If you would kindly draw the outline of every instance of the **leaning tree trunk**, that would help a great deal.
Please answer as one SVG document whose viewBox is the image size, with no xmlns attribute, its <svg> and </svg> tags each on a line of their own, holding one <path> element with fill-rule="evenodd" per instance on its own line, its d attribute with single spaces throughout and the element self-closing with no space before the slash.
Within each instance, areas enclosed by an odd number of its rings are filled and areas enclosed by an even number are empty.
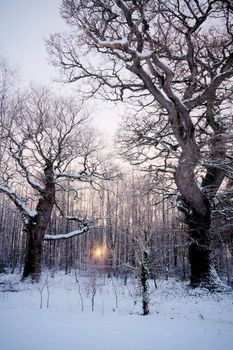
<svg viewBox="0 0 233 350">
<path fill-rule="evenodd" d="M 39 280 L 41 273 L 42 256 L 43 248 L 43 241 L 49 221 L 50 221 L 51 215 L 55 201 L 55 188 L 53 172 L 52 167 L 48 166 L 44 171 L 46 177 L 45 188 L 43 192 L 42 196 L 39 200 L 36 208 L 37 214 L 35 217 L 31 218 L 25 228 L 25 231 L 27 235 L 26 248 L 24 263 L 24 269 L 22 278 L 31 277 L 32 280 L 37 281 Z"/>
</svg>

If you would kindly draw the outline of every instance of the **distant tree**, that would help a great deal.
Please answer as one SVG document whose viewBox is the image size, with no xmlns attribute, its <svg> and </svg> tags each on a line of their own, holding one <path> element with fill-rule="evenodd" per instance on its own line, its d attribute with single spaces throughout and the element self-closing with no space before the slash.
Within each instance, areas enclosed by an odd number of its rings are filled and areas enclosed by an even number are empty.
<svg viewBox="0 0 233 350">
<path fill-rule="evenodd" d="M 9 101 L 16 92 L 17 74 L 15 70 L 11 67 L 7 60 L 0 56 L 0 121 L 2 122 L 8 119 L 7 118 L 8 113 L 7 113 L 9 106 Z M 0 164 L 4 153 L 4 143 L 0 142 L 0 162 Z M 0 132 L 0 140 L 1 141 L 3 136 L 3 131 L 1 127 Z"/>
<path fill-rule="evenodd" d="M 140 240 L 141 250 L 141 258 L 139 262 L 140 267 L 139 276 L 138 275 L 139 281 L 140 293 L 142 298 L 142 302 L 143 316 L 148 315 L 150 311 L 149 307 L 150 299 L 149 283 L 150 273 L 150 246 L 149 242 L 150 238 L 147 229 L 144 229 L 143 234 L 143 240 Z"/>
<path fill-rule="evenodd" d="M 141 110 L 148 111 L 155 115 L 155 121 L 150 132 L 136 135 L 141 143 L 148 144 L 155 149 L 161 148 L 170 154 L 175 153 L 173 178 L 179 192 L 177 206 L 184 214 L 189 236 L 189 257 L 191 269 L 191 286 L 213 286 L 212 279 L 211 238 L 210 233 L 212 212 L 214 208 L 214 201 L 226 175 L 226 164 L 231 160 L 228 153 L 232 124 L 227 115 L 232 101 L 233 55 L 233 15 L 231 1 L 205 0 L 192 1 L 180 0 L 165 1 L 161 0 L 109 0 L 105 1 L 63 0 L 61 11 L 63 17 L 72 29 L 71 33 L 51 35 L 48 45 L 53 63 L 62 69 L 68 82 L 90 81 L 88 85 L 80 86 L 88 96 L 98 92 L 110 100 L 124 100 L 136 102 Z M 135 128 L 134 135 L 138 132 Z"/>
<path fill-rule="evenodd" d="M 51 218 L 51 214 L 56 202 L 56 193 L 68 190 L 67 186 L 75 181 L 88 183 L 93 185 L 99 181 L 111 179 L 111 174 L 104 167 L 104 161 L 100 158 L 101 148 L 100 141 L 95 132 L 87 123 L 88 114 L 83 112 L 78 104 L 70 98 L 57 97 L 53 96 L 45 89 L 33 89 L 26 95 L 22 96 L 15 101 L 11 101 L 11 106 L 8 110 L 7 119 L 1 123 L 2 142 L 5 148 L 4 157 L 1 164 L 0 175 L 0 192 L 4 193 L 15 205 L 21 214 L 24 222 L 24 230 L 27 237 L 27 242 L 23 275 L 24 278 L 29 276 L 34 280 L 38 280 L 41 272 L 41 263 L 43 240 L 49 240 L 66 239 L 89 231 L 89 224 L 87 220 L 77 216 L 68 216 L 66 220 L 74 220 L 78 226 L 77 230 L 58 235 L 46 234 L 46 230 Z M 24 184 L 24 193 L 20 192 L 19 184 Z"/>
</svg>

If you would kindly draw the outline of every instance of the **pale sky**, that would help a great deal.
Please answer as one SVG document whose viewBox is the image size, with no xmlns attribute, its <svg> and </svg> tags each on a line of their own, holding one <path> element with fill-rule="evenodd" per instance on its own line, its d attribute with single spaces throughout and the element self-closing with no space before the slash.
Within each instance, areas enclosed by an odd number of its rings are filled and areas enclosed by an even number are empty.
<svg viewBox="0 0 233 350">
<path fill-rule="evenodd" d="M 52 81 L 59 76 L 55 68 L 51 67 L 48 62 L 48 56 L 45 46 L 45 39 L 54 32 L 64 31 L 68 29 L 59 14 L 59 7 L 62 0 L 0 0 L 0 55 L 8 59 L 8 61 L 19 69 L 21 78 L 24 83 L 34 82 L 40 84 L 52 85 L 55 88 L 60 90 L 64 89 L 61 84 L 57 84 Z M 116 129 L 119 118 L 117 110 L 113 108 L 113 104 L 109 106 L 106 103 L 97 105 L 100 106 L 95 114 L 94 122 L 103 133 L 112 135 Z"/>
</svg>

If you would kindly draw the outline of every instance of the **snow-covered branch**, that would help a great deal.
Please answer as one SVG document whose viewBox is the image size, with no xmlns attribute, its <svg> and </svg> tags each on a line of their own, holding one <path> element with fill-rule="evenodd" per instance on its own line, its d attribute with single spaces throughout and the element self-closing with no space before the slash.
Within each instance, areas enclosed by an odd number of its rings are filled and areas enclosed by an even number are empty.
<svg viewBox="0 0 233 350">
<path fill-rule="evenodd" d="M 37 215 L 37 211 L 35 210 L 30 209 L 25 203 L 25 201 L 14 191 L 7 185 L 0 185 L 0 192 L 6 194 L 12 201 L 16 206 L 23 214 L 25 216 L 33 218 L 34 217 Z"/>
<path fill-rule="evenodd" d="M 66 216 L 65 218 L 67 219 L 65 220 L 77 222 L 87 226 L 89 224 L 91 224 L 86 220 L 87 219 L 82 217 L 76 216 Z"/>
<path fill-rule="evenodd" d="M 43 193 L 45 189 L 45 187 L 41 184 L 35 180 L 33 176 L 28 169 L 28 168 L 24 163 L 22 157 L 17 156 L 15 153 L 12 153 L 12 157 L 16 160 L 18 165 L 19 165 L 22 170 L 23 174 L 27 180 L 28 183 L 32 188 L 40 193 Z"/>
<path fill-rule="evenodd" d="M 75 173 L 61 172 L 56 174 L 55 177 L 58 178 L 68 178 L 72 180 L 77 180 L 85 182 L 93 182 L 95 178 L 102 180 L 112 180 L 117 177 L 115 176 L 117 175 L 110 175 L 107 173 L 99 173 L 95 171 L 89 171 L 91 172 L 85 171 L 83 171 L 79 173 Z"/>
<path fill-rule="evenodd" d="M 204 103 L 209 99 L 212 97 L 215 92 L 224 81 L 233 77 L 233 68 L 231 68 L 226 71 L 224 71 L 220 74 L 215 77 L 214 78 L 210 83 L 211 84 L 207 85 L 203 92 L 200 93 L 185 101 L 184 102 L 185 106 L 190 109 L 199 106 Z M 233 66 L 233 61 L 232 64 Z"/>
<path fill-rule="evenodd" d="M 101 40 L 99 39 L 91 33 L 90 34 L 96 44 L 102 47 L 114 49 L 118 49 L 123 51 L 126 53 L 138 58 L 139 60 L 143 60 L 152 58 L 153 52 L 153 51 L 148 49 L 142 50 L 142 52 L 137 51 L 137 49 L 131 46 L 127 38 L 125 37 L 119 40 Z"/>
<path fill-rule="evenodd" d="M 71 238 L 77 236 L 81 235 L 89 231 L 90 227 L 88 226 L 84 226 L 84 227 L 78 230 L 72 231 L 68 233 L 62 234 L 52 235 L 54 234 L 47 234 L 44 236 L 44 240 L 48 241 L 49 240 L 63 240 Z"/>
</svg>

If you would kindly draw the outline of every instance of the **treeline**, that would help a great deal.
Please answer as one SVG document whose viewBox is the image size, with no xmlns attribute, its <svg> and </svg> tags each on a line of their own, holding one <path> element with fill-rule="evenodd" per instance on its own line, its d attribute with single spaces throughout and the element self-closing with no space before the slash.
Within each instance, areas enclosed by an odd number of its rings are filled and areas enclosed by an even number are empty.
<svg viewBox="0 0 233 350">
<path fill-rule="evenodd" d="M 104 187 L 97 190 L 80 185 L 74 190 L 73 186 L 59 197 L 47 229 L 47 234 L 56 235 L 71 232 L 77 229 L 77 223 L 68 221 L 60 215 L 60 210 L 67 215 L 78 215 L 92 222 L 89 232 L 63 240 L 51 240 L 43 243 L 43 268 L 49 269 L 53 272 L 63 269 L 67 274 L 73 269 L 83 270 L 96 269 L 108 274 L 121 275 L 138 274 L 142 261 L 146 243 L 144 239 L 146 231 L 150 255 L 150 273 L 152 278 L 174 276 L 184 279 L 189 278 L 190 272 L 189 268 L 187 230 L 182 218 L 175 208 L 175 197 L 165 198 L 164 194 L 154 193 L 146 190 L 147 178 L 132 171 L 132 174 L 116 180 Z M 6 196 L 2 195 L 0 199 L 0 257 L 1 271 L 13 272 L 17 270 L 23 271 L 26 244 L 26 236 L 23 230 L 23 223 L 20 214 Z M 221 230 L 224 226 L 223 221 L 216 217 L 212 228 L 214 261 L 217 272 L 229 282 L 232 280 L 233 272 L 232 266 L 233 244 L 231 232 L 226 230 Z"/>
</svg>

